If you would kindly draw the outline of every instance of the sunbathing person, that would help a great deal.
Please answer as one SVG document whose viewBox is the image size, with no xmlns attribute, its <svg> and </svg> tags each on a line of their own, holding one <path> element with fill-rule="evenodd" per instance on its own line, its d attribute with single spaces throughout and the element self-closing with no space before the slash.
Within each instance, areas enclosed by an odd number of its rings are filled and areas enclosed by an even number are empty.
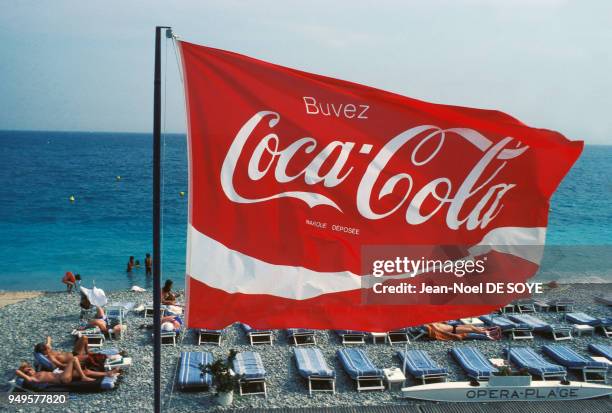
<svg viewBox="0 0 612 413">
<path fill-rule="evenodd" d="M 53 350 L 51 337 L 49 335 L 45 342 L 36 344 L 34 350 L 36 353 L 40 353 L 47 357 L 54 367 L 59 368 L 64 368 L 67 364 L 72 356 L 78 358 L 80 362 L 84 362 L 88 356 L 88 338 L 85 336 L 79 337 L 75 342 L 72 353 Z"/>
<path fill-rule="evenodd" d="M 87 369 L 83 370 L 77 358 L 73 357 L 69 359 L 65 368 L 62 370 L 57 369 L 53 372 L 42 371 L 36 372 L 34 368 L 27 363 L 23 362 L 15 373 L 20 377 L 29 382 L 36 383 L 61 384 L 67 384 L 76 381 L 90 382 L 94 381 L 98 378 L 108 376 L 114 376 L 119 373 L 113 370 L 106 373 L 88 371 Z"/>
<path fill-rule="evenodd" d="M 161 322 L 161 330 L 164 331 L 179 331 L 182 325 L 182 321 L 180 317 L 173 315 L 169 316 L 162 317 Z"/>
<path fill-rule="evenodd" d="M 111 331 L 116 334 L 120 332 L 122 328 L 122 326 L 118 324 L 113 326 L 110 323 L 107 317 L 103 308 L 99 306 L 96 306 L 96 314 L 94 319 L 88 320 L 88 325 L 92 327 L 98 327 L 103 334 L 109 334 Z M 82 296 L 80 304 L 81 308 L 88 310 L 92 307 L 92 305 L 86 296 Z"/>
<path fill-rule="evenodd" d="M 493 340 L 497 340 L 501 337 L 501 333 L 499 327 L 480 327 L 469 324 L 465 325 L 450 325 L 446 323 L 438 323 L 427 324 L 426 327 L 430 337 L 440 340 L 460 340 L 468 338 L 470 333 L 475 334 L 479 334 Z"/>
</svg>

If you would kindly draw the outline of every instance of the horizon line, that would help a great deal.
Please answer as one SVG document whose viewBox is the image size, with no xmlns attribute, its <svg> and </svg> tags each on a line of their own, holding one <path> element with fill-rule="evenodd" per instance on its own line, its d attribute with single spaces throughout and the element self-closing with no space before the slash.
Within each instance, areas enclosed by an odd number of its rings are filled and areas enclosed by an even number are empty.
<svg viewBox="0 0 612 413">
<path fill-rule="evenodd" d="M 140 135 L 153 134 L 153 131 L 107 131 L 93 130 L 89 131 L 83 130 L 57 130 L 35 129 L 0 129 L 0 132 L 42 132 L 65 133 L 76 133 L 91 134 L 95 133 L 104 134 L 111 134 L 115 133 L 120 134 L 136 134 Z M 585 141 L 585 145 L 592 146 L 612 146 L 612 142 L 608 143 L 592 143 Z M 180 132 L 171 132 L 167 131 L 162 133 L 162 135 L 185 135 L 188 133 L 186 131 Z M 566 139 L 570 140 L 569 138 Z"/>
</svg>

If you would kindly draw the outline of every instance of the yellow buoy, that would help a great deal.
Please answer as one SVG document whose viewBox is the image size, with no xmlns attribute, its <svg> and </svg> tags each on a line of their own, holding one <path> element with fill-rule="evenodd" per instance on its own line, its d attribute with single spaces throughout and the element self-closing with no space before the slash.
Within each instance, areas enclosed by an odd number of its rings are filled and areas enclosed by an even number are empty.
<svg viewBox="0 0 612 413">
<path fill-rule="evenodd" d="M 75 202 L 75 198 L 72 194 L 69 198 L 69 199 L 71 203 Z"/>
<path fill-rule="evenodd" d="M 186 192 L 183 191 L 179 192 L 180 197 L 184 197 L 185 193 Z"/>
</svg>

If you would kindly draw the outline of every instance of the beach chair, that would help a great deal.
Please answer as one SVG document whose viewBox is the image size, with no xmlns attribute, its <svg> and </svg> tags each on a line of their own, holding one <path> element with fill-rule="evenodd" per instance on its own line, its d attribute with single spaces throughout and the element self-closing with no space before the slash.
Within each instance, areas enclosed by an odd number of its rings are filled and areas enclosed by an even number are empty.
<svg viewBox="0 0 612 413">
<path fill-rule="evenodd" d="M 309 396 L 314 392 L 330 392 L 335 393 L 335 373 L 328 365 L 320 349 L 311 347 L 294 347 L 294 353 L 298 370 L 300 375 L 308 380 L 308 384 Z"/>
<path fill-rule="evenodd" d="M 547 302 L 540 300 L 535 299 L 534 301 L 534 305 L 536 309 L 536 311 L 541 312 L 547 312 L 550 310 L 550 306 Z"/>
<path fill-rule="evenodd" d="M 416 326 L 407 328 L 406 331 L 411 341 L 415 341 L 423 337 L 427 337 L 428 335 L 428 331 L 425 327 L 421 325 L 422 326 Z"/>
<path fill-rule="evenodd" d="M 103 354 L 107 357 L 104 363 L 104 370 L 109 371 L 115 368 L 121 369 L 128 368 L 132 365 L 132 358 L 122 355 L 118 348 L 104 348 L 106 349 L 97 348 L 98 349 L 93 349 L 88 353 Z"/>
<path fill-rule="evenodd" d="M 180 336 L 181 330 L 183 326 L 183 320 L 178 316 L 174 319 L 181 325 L 173 330 L 163 330 L 164 327 L 162 323 L 162 329 L 160 333 L 161 337 L 161 345 L 169 345 L 176 346 L 177 342 L 177 338 Z M 153 333 L 152 336 L 153 338 Z"/>
<path fill-rule="evenodd" d="M 366 334 L 365 332 L 350 330 L 335 330 L 336 333 L 340 338 L 343 345 L 350 344 L 365 344 L 365 340 Z"/>
<path fill-rule="evenodd" d="M 10 387 L 9 394 L 16 390 L 31 393 L 41 392 L 48 393 L 96 393 L 114 389 L 119 383 L 116 376 L 108 376 L 103 378 L 98 378 L 90 382 L 78 381 L 74 381 L 65 384 L 41 383 L 35 383 L 26 381 L 20 377 L 16 377 L 9 382 Z"/>
<path fill-rule="evenodd" d="M 179 334 L 179 331 L 175 330 L 176 331 L 162 331 L 161 334 L 161 344 L 164 345 L 171 345 L 175 347 L 177 342 L 176 340 Z"/>
<path fill-rule="evenodd" d="M 266 372 L 261 357 L 258 353 L 250 351 L 245 351 L 237 354 L 232 363 L 234 372 L 239 376 L 239 389 L 240 395 L 244 395 L 263 394 L 267 397 L 266 379 L 265 381 Z"/>
<path fill-rule="evenodd" d="M 612 346 L 608 345 L 591 343 L 588 346 L 589 351 L 592 353 L 606 358 L 612 362 Z"/>
<path fill-rule="evenodd" d="M 337 355 L 344 369 L 347 373 L 357 384 L 357 391 L 374 390 L 384 390 L 383 371 L 375 366 L 362 349 L 354 348 L 345 348 L 337 351 Z"/>
<path fill-rule="evenodd" d="M 607 338 L 612 337 L 612 318 L 604 317 L 606 318 L 596 318 L 586 314 L 582 312 L 571 312 L 565 314 L 566 321 L 579 325 L 588 325 L 600 330 Z"/>
<path fill-rule="evenodd" d="M 266 344 L 273 345 L 273 334 L 271 330 L 262 330 L 254 329 L 247 324 L 241 323 L 241 325 L 248 338 L 251 345 Z"/>
<path fill-rule="evenodd" d="M 214 362 L 212 353 L 208 352 L 181 352 L 179 360 L 179 369 L 177 377 L 178 385 L 179 389 L 183 391 L 190 390 L 208 390 L 212 383 L 212 378 L 211 374 L 202 372 L 201 367 Z"/>
<path fill-rule="evenodd" d="M 515 311 L 515 306 L 513 303 L 509 303 L 499 309 L 499 313 L 501 314 L 514 313 Z"/>
<path fill-rule="evenodd" d="M 509 334 L 513 340 L 533 340 L 533 333 L 532 335 L 533 328 L 525 324 L 515 322 L 505 317 L 491 314 L 482 316 L 480 318 L 486 325 L 499 327 L 503 333 Z"/>
<path fill-rule="evenodd" d="M 515 307 L 518 313 L 534 313 L 536 312 L 535 305 L 534 301 L 531 299 L 527 299 L 523 300 L 518 300 L 514 302 Z"/>
<path fill-rule="evenodd" d="M 473 347 L 463 346 L 461 347 L 455 347 L 451 350 L 451 354 L 459 364 L 466 372 L 469 378 L 479 381 L 486 381 L 490 379 L 488 378 L 499 370 L 496 367 L 492 365 L 490 361 L 477 349 Z"/>
<path fill-rule="evenodd" d="M 485 323 L 479 318 L 475 317 L 469 317 L 465 318 L 462 318 L 458 320 L 462 323 L 460 324 L 466 325 L 481 326 Z"/>
<path fill-rule="evenodd" d="M 105 361 L 104 367 L 105 371 L 110 371 L 116 368 L 120 369 L 124 369 L 128 368 L 132 366 L 132 358 L 130 357 L 118 357 L 116 358 L 110 358 Z"/>
<path fill-rule="evenodd" d="M 388 332 L 368 332 L 367 334 L 371 337 L 372 343 L 373 344 L 378 344 L 382 341 L 383 345 L 387 343 L 389 338 L 388 336 Z"/>
<path fill-rule="evenodd" d="M 545 380 L 548 378 L 556 378 L 565 379 L 567 373 L 566 369 L 562 366 L 550 363 L 538 354 L 531 348 L 526 347 L 512 347 L 509 349 L 504 349 L 504 354 L 509 357 L 510 361 L 520 368 L 526 369 L 532 376 L 538 376 Z"/>
<path fill-rule="evenodd" d="M 396 353 L 401 362 L 404 375 L 406 374 L 406 370 L 414 377 L 421 380 L 423 385 L 430 380 L 441 381 L 447 381 L 448 377 L 448 372 L 446 368 L 441 367 L 431 359 L 428 353 L 422 350 L 409 350 L 405 351 L 399 351 Z"/>
<path fill-rule="evenodd" d="M 387 333 L 388 341 L 390 345 L 401 344 L 410 344 L 410 339 L 407 327 L 403 329 L 401 329 L 390 331 Z"/>
<path fill-rule="evenodd" d="M 567 299 L 557 299 L 553 300 L 550 300 L 548 303 L 551 309 L 552 309 L 556 312 L 573 312 L 575 303 L 574 301 Z"/>
<path fill-rule="evenodd" d="M 288 339 L 292 344 L 296 346 L 313 344 L 316 345 L 316 338 L 315 331 L 311 329 L 294 328 L 286 329 Z"/>
<path fill-rule="evenodd" d="M 515 322 L 524 324 L 532 328 L 534 332 L 539 332 L 550 333 L 555 341 L 570 340 L 572 339 L 572 327 L 556 325 L 550 324 L 538 318 L 528 314 L 515 314 L 508 317 Z"/>
<path fill-rule="evenodd" d="M 595 361 L 587 358 L 579 354 L 568 346 L 560 345 L 546 345 L 542 347 L 542 351 L 556 362 L 570 370 L 578 370 L 582 372 L 583 381 L 588 382 L 601 382 L 606 383 L 607 381 L 606 377 L 608 369 L 608 364 Z"/>
<path fill-rule="evenodd" d="M 112 326 L 109 329 L 109 338 L 113 339 L 122 340 L 127 333 L 128 326 L 124 321 L 125 316 L 127 315 L 127 311 L 124 307 L 118 306 L 108 306 L 105 308 L 105 312 L 108 322 L 109 326 Z M 115 326 L 121 326 L 120 329 L 115 329 Z"/>
<path fill-rule="evenodd" d="M 36 371 L 47 371 L 52 372 L 55 368 L 52 362 L 43 354 L 38 352 L 33 352 L 33 366 Z"/>
<path fill-rule="evenodd" d="M 221 342 L 223 334 L 226 330 L 197 329 L 198 345 L 207 344 L 215 344 L 221 347 Z"/>
<path fill-rule="evenodd" d="M 150 303 L 145 304 L 144 310 L 144 314 L 143 312 L 145 318 L 153 317 L 154 313 L 154 308 L 153 303 L 149 302 Z M 160 317 L 163 317 L 165 310 L 165 305 L 161 305 L 160 308 Z"/>
<path fill-rule="evenodd" d="M 101 331 L 98 327 L 92 327 L 82 326 L 74 330 L 70 333 L 76 337 L 88 337 L 88 346 L 91 348 L 95 348 L 102 347 L 106 339 L 105 335 Z"/>
</svg>

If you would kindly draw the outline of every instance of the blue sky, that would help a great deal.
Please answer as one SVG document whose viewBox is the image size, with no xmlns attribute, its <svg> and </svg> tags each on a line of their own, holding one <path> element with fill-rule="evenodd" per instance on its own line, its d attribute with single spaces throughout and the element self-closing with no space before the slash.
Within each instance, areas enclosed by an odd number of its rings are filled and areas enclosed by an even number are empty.
<svg viewBox="0 0 612 413">
<path fill-rule="evenodd" d="M 362 83 L 429 101 L 502 110 L 533 126 L 555 129 L 574 139 L 583 139 L 589 143 L 612 144 L 612 1 L 515 0 L 510 2 L 477 0 L 413 2 L 407 1 L 319 1 L 297 2 L 279 1 L 129 1 L 86 2 L 58 0 L 53 2 L 0 0 L 0 129 L 116 131 L 151 131 L 154 25 L 171 25 L 184 40 L 239 52 L 279 64 Z M 167 131 L 183 132 L 186 128 L 182 92 L 173 50 L 168 50 L 167 90 Z"/>
</svg>

